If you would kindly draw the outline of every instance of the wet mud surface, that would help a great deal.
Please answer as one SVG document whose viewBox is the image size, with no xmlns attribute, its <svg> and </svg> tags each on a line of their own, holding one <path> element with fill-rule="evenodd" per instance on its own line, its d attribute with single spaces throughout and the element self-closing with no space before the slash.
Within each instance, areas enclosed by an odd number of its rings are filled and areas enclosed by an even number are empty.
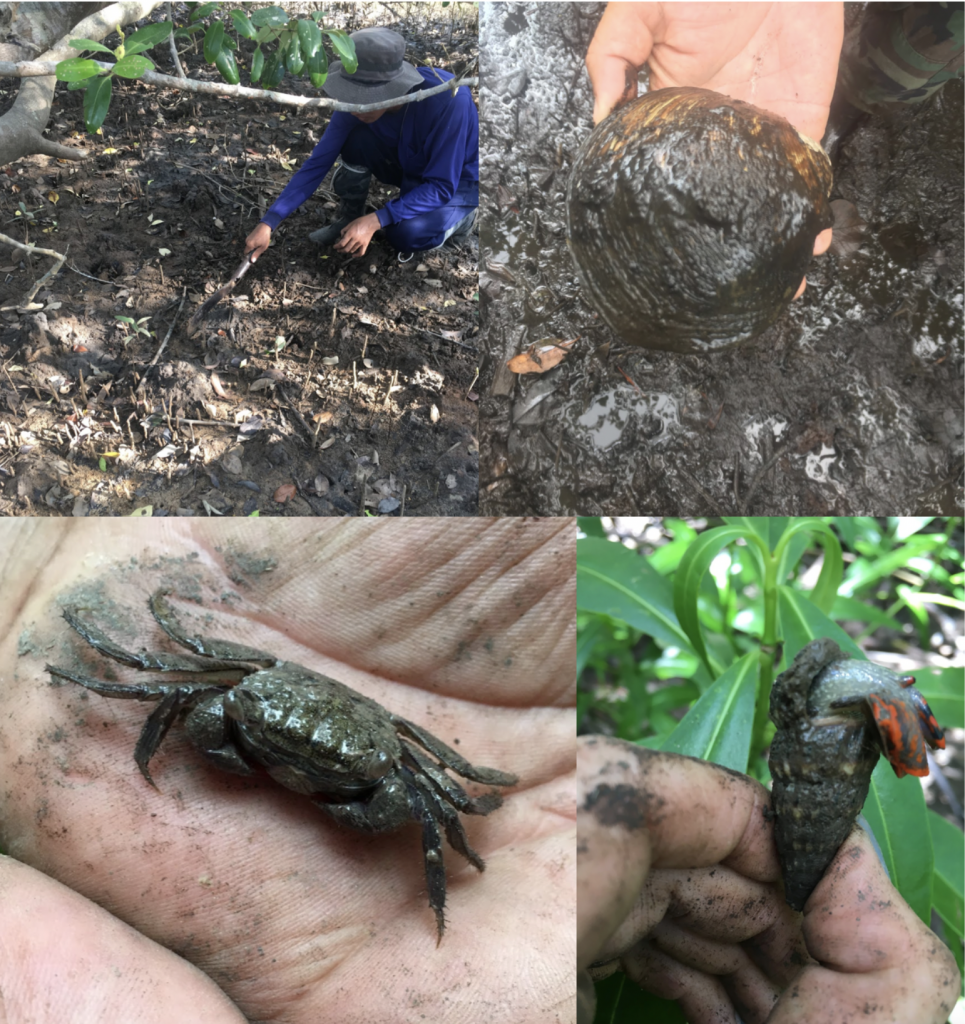
<svg viewBox="0 0 965 1024">
<path fill-rule="evenodd" d="M 328 220 L 336 204 L 328 182 L 276 231 L 272 246 L 190 339 L 185 326 L 205 298 L 227 281 L 242 259 L 244 240 L 325 130 L 324 112 L 207 97 L 125 82 L 116 88 L 102 139 L 84 136 L 80 94 L 58 85 L 48 129 L 51 137 L 89 148 L 91 158 L 77 164 L 40 155 L 22 159 L 0 171 L 0 205 L 7 234 L 68 254 L 68 265 L 35 296 L 39 309 L 19 313 L 16 307 L 52 261 L 0 245 L 0 308 L 0 405 L 0 515 L 124 515 L 149 506 L 155 515 L 474 515 L 477 509 L 478 467 L 476 377 L 478 318 L 476 245 L 419 255 L 404 265 L 378 236 L 358 260 L 314 246 L 306 236 Z M 395 26 L 408 37 L 408 59 L 460 72 L 473 63 L 476 26 L 442 13 L 439 21 Z M 181 57 L 189 76 L 216 81 L 218 72 L 190 51 Z M 313 95 L 309 82 L 285 77 L 278 90 Z M 381 207 L 394 191 L 374 183 L 369 208 Z M 16 80 L 4 79 L 0 113 L 14 101 Z M 156 51 L 157 70 L 171 74 L 170 56 Z M 118 318 L 146 319 L 135 335 Z M 22 201 L 31 217 L 13 217 Z M 169 342 L 153 362 L 173 322 Z"/>
<path fill-rule="evenodd" d="M 963 94 L 958 80 L 922 105 L 863 120 L 842 145 L 832 196 L 840 216 L 848 217 L 851 203 L 867 229 L 848 255 L 830 253 L 810 263 L 807 292 L 769 331 L 743 346 L 705 357 L 630 348 L 610 331 L 581 295 L 565 243 L 565 189 L 571 166 L 592 125 L 592 92 L 582 61 L 603 7 L 599 4 L 486 4 L 481 13 L 482 206 L 480 281 L 487 349 L 482 371 L 480 501 L 485 514 L 622 514 L 667 510 L 683 514 L 951 514 L 962 506 Z M 579 338 L 567 360 L 547 373 L 515 377 L 503 364 L 536 341 Z"/>
</svg>

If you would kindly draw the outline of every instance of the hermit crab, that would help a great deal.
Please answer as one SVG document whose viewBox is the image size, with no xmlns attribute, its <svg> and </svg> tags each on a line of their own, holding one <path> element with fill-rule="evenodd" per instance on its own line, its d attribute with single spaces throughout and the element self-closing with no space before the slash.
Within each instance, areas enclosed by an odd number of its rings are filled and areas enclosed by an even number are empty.
<svg viewBox="0 0 965 1024">
<path fill-rule="evenodd" d="M 420 823 L 429 903 L 436 916 L 438 940 L 443 935 L 446 882 L 440 827 L 451 846 L 481 872 L 485 862 L 470 845 L 458 813 L 487 815 L 503 803 L 496 789 L 474 799 L 446 773 L 445 768 L 475 782 L 504 787 L 517 783 L 516 775 L 472 764 L 432 734 L 333 679 L 255 648 L 185 633 L 161 590 L 149 602 L 154 619 L 171 639 L 194 654 L 126 651 L 69 607 L 64 609 L 65 620 L 96 652 L 138 670 L 206 675 L 198 680 L 150 680 L 126 684 L 95 679 L 49 665 L 46 670 L 54 677 L 75 683 L 103 696 L 158 702 L 144 723 L 133 757 L 147 783 L 154 784 L 147 766 L 171 726 L 181 717 L 190 741 L 212 765 L 234 774 L 253 775 L 261 769 L 282 786 L 306 796 L 341 823 L 367 833 L 389 832 L 412 820 Z"/>
<path fill-rule="evenodd" d="M 943 733 L 925 699 L 913 686 L 915 677 L 898 675 L 880 666 L 846 657 L 832 639 L 811 640 L 797 655 L 788 669 L 777 677 L 770 696 L 770 717 L 777 727 L 769 755 L 776 843 L 784 878 L 786 902 L 800 911 L 852 827 L 868 793 L 871 774 L 882 751 L 898 776 L 929 774 L 926 747 L 945 748 Z"/>
<path fill-rule="evenodd" d="M 690 353 L 710 352 L 750 338 L 769 327 L 789 304 L 803 281 L 817 235 L 833 223 L 829 198 L 833 178 L 828 157 L 819 146 L 796 131 L 783 117 L 706 89 L 670 88 L 653 91 L 615 110 L 587 137 L 574 164 L 567 190 L 568 243 L 584 293 L 609 326 L 625 340 L 644 347 Z"/>
</svg>

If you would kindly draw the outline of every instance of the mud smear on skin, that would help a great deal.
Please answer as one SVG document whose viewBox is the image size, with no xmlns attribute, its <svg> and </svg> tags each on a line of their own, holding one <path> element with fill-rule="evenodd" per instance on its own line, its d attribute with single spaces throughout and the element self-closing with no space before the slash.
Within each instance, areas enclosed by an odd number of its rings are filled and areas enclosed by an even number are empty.
<svg viewBox="0 0 965 1024">
<path fill-rule="evenodd" d="M 631 832 L 646 829 L 649 801 L 647 795 L 634 786 L 623 784 L 613 786 L 604 783 L 595 787 L 586 797 L 582 809 L 593 814 L 601 826 L 609 827 L 621 826 Z"/>
<path fill-rule="evenodd" d="M 582 62 L 603 4 L 486 5 L 482 12 L 482 206 L 480 289 L 486 335 L 481 408 L 481 506 L 484 514 L 628 514 L 636 509 L 671 508 L 682 514 L 951 514 L 962 504 L 962 434 L 963 90 L 955 81 L 929 102 L 862 123 L 843 145 L 831 198 L 850 202 L 867 228 L 856 249 L 811 261 L 806 292 L 774 326 L 749 344 L 708 357 L 629 349 L 606 327 L 582 297 L 565 243 L 564 195 L 570 167 L 592 126 L 592 93 Z M 516 379 L 504 369 L 505 360 L 539 339 L 577 337 L 574 354 L 549 373 Z"/>
</svg>

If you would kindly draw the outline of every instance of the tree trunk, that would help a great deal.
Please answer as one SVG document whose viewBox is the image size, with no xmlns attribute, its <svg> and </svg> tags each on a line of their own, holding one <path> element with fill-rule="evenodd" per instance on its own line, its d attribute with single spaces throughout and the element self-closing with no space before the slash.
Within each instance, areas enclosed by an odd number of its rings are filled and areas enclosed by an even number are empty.
<svg viewBox="0 0 965 1024">
<path fill-rule="evenodd" d="M 80 55 L 78 51 L 68 46 L 69 39 L 81 37 L 101 41 L 119 26 L 127 26 L 145 17 L 160 4 L 161 0 L 124 0 L 110 5 L 95 3 L 11 3 L 0 6 L 0 34 L 5 40 L 0 46 L 0 59 L 13 60 L 35 59 L 59 61 Z M 42 134 L 49 118 L 56 80 L 53 76 L 22 80 L 16 101 L 11 109 L 0 118 L 0 167 L 24 156 L 37 152 L 75 160 L 87 155 L 85 150 L 71 149 L 48 140 Z"/>
</svg>

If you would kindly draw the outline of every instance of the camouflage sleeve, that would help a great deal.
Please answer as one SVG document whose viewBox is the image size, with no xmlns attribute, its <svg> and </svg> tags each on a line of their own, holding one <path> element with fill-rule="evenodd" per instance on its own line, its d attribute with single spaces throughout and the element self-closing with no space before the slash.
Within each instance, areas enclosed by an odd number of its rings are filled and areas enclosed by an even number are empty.
<svg viewBox="0 0 965 1024">
<path fill-rule="evenodd" d="M 847 99 L 855 106 L 868 112 L 881 105 L 895 103 L 920 103 L 935 93 L 949 79 L 963 76 L 963 36 L 965 32 L 965 4 L 947 3 L 875 3 L 866 5 L 863 17 L 853 33 L 848 32 L 841 61 L 840 82 Z"/>
</svg>

